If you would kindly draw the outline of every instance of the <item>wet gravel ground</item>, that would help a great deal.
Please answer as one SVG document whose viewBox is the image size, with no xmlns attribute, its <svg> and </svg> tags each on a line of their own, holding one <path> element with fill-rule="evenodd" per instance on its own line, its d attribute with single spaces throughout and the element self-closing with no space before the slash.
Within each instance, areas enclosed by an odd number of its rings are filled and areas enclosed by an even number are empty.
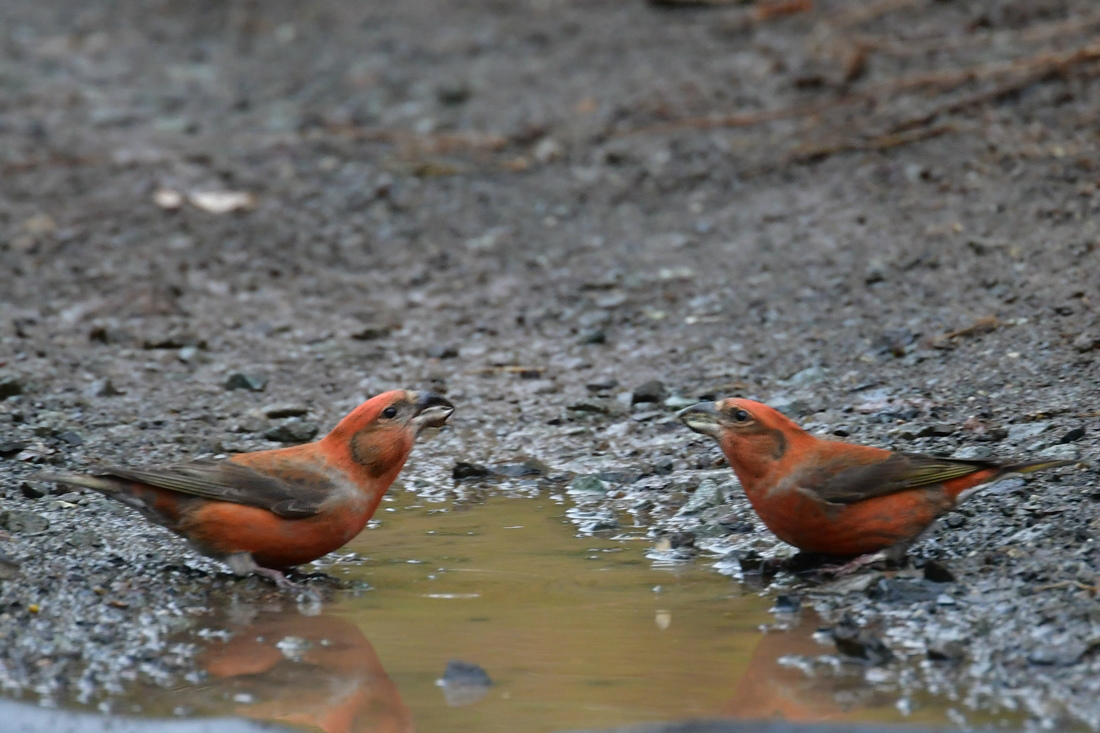
<svg viewBox="0 0 1100 733">
<path fill-rule="evenodd" d="M 169 461 L 270 447 L 325 431 L 366 395 L 396 387 L 439 389 L 459 406 L 451 428 L 416 449 L 401 483 L 424 494 L 476 496 L 487 490 L 568 492 L 580 532 L 650 533 L 656 558 L 715 558 L 721 570 L 812 604 L 875 662 L 856 671 L 907 705 L 921 688 L 956 697 L 969 706 L 1026 709 L 1037 723 L 1100 725 L 1100 488 L 1097 484 L 1100 326 L 1094 303 L 1100 283 L 1100 148 L 1096 57 L 1084 53 L 973 103 L 940 104 L 984 87 L 882 94 L 894 79 L 1074 51 L 1097 27 L 1089 2 L 914 2 L 863 16 L 836 0 L 805 13 L 762 20 L 745 8 L 670 9 L 634 2 L 292 3 L 288 2 L 6 3 L 0 11 L 0 686 L 6 696 L 111 707 L 111 695 L 134 681 L 168 685 L 192 675 L 188 646 L 165 641 L 227 598 L 275 593 L 257 578 L 238 580 L 110 501 L 35 481 L 41 468 Z M 960 455 L 1055 456 L 1082 464 L 998 485 L 973 500 L 912 551 L 910 568 L 823 584 L 761 564 L 790 555 L 753 516 L 716 447 L 676 423 L 675 409 L 698 399 L 741 394 L 782 406 L 811 430 L 887 447 Z M 668 123 L 707 114 L 814 107 L 819 111 L 737 126 Z M 878 135 L 924 113 L 936 124 L 911 141 Z M 310 580 L 302 602 L 338 591 L 323 580 Z M 818 674 L 832 673 L 829 660 L 791 660 Z"/>
</svg>

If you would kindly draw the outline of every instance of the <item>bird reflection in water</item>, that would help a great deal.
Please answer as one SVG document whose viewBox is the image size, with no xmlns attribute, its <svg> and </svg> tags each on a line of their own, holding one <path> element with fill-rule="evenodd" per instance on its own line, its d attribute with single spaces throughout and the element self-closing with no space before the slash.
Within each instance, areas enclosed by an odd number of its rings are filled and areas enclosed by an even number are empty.
<svg viewBox="0 0 1100 733">
<path fill-rule="evenodd" d="M 229 622 L 230 639 L 209 639 L 200 653 L 199 664 L 209 675 L 215 689 L 236 703 L 232 713 L 242 716 L 320 730 L 326 733 L 410 733 L 415 730 L 410 711 L 402 700 L 395 684 L 389 679 L 372 646 L 357 625 L 332 614 L 306 615 L 295 611 L 259 610 L 237 606 L 231 612 L 237 623 Z"/>
<path fill-rule="evenodd" d="M 755 647 L 747 668 L 738 682 L 734 696 L 723 706 L 723 714 L 740 719 L 768 719 L 779 718 L 790 721 L 817 722 L 853 720 L 853 713 L 861 709 L 890 706 L 894 698 L 881 693 L 866 683 L 861 665 L 847 664 L 838 669 L 824 668 L 829 665 L 812 665 L 811 661 L 823 655 L 837 656 L 833 644 L 824 644 L 814 639 L 814 632 L 824 624 L 812 610 L 805 609 L 782 620 L 785 629 L 769 629 Z M 808 674 L 795 659 L 814 666 L 814 673 Z"/>
</svg>

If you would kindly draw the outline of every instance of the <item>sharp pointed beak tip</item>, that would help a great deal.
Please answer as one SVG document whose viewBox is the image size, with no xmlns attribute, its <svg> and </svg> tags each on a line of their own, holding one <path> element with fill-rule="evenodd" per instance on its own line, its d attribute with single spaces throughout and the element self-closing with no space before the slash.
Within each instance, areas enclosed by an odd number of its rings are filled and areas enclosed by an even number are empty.
<svg viewBox="0 0 1100 733">
<path fill-rule="evenodd" d="M 417 420 L 425 427 L 442 427 L 455 409 L 454 405 L 442 396 L 428 391 L 418 392 L 417 403 Z"/>
<path fill-rule="evenodd" d="M 677 418 L 685 422 L 693 416 L 710 416 L 712 417 L 716 415 L 716 408 L 714 402 L 702 402 L 689 406 L 681 410 L 677 414 Z"/>
<path fill-rule="evenodd" d="M 677 414 L 677 418 L 686 426 L 693 431 L 709 435 L 713 435 L 718 427 L 718 413 L 714 402 L 701 402 L 680 410 Z"/>
</svg>

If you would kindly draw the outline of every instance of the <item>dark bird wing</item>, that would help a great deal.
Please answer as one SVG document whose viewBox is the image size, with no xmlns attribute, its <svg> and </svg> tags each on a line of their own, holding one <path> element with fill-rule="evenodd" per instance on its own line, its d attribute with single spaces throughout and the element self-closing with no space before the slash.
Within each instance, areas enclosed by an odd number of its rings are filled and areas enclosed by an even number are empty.
<svg viewBox="0 0 1100 733">
<path fill-rule="evenodd" d="M 192 496 L 262 508 L 284 518 L 303 518 L 316 515 L 324 502 L 340 489 L 331 479 L 319 472 L 299 471 L 289 480 L 261 472 L 249 467 L 226 461 L 198 461 L 190 463 L 145 469 L 111 467 L 96 471 L 96 476 L 131 481 Z"/>
<path fill-rule="evenodd" d="M 981 471 L 990 470 L 1007 472 L 1014 467 L 990 461 L 950 459 L 911 453 L 894 453 L 887 460 L 848 466 L 806 487 L 825 502 L 837 504 L 850 504 L 872 498 L 937 484 Z"/>
</svg>

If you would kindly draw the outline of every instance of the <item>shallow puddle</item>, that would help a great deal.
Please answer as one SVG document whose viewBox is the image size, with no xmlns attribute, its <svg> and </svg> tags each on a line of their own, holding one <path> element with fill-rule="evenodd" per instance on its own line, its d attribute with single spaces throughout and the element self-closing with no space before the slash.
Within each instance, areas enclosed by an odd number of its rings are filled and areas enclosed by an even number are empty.
<svg viewBox="0 0 1100 733">
<path fill-rule="evenodd" d="M 362 565 L 337 565 L 332 572 L 368 582 L 374 589 L 323 607 L 228 608 L 223 625 L 233 636 L 214 633 L 204 642 L 201 663 L 211 675 L 195 687 L 173 691 L 162 701 L 145 700 L 147 706 L 183 713 L 234 713 L 333 733 L 417 731 L 541 732 L 700 717 L 778 717 L 803 721 L 862 721 L 951 724 L 947 701 L 916 700 L 908 717 L 898 711 L 896 694 L 872 692 L 858 674 L 810 676 L 778 661 L 790 655 L 819 655 L 833 652 L 813 639 L 818 620 L 807 610 L 790 631 L 760 630 L 776 623 L 769 601 L 715 573 L 705 561 L 664 568 L 645 558 L 648 540 L 580 537 L 564 516 L 566 507 L 547 498 L 489 497 L 483 504 L 428 504 L 403 491 L 379 512 L 380 525 L 365 532 L 348 548 L 368 558 Z M 439 684 L 451 660 L 467 663 L 455 684 Z M 996 722 L 967 711 L 970 724 Z M 488 687 L 478 668 L 492 679 Z"/>
</svg>

